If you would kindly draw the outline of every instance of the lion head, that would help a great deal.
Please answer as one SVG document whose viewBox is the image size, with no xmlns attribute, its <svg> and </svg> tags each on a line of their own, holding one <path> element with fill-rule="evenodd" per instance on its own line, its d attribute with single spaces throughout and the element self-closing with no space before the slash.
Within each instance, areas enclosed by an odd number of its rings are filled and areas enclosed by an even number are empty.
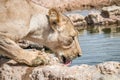
<svg viewBox="0 0 120 80">
<path fill-rule="evenodd" d="M 49 34 L 46 42 L 47 42 L 46 46 L 50 48 L 50 49 L 56 53 L 56 55 L 60 60 L 62 62 L 66 64 L 70 62 L 73 59 L 82 55 L 80 46 L 78 40 L 77 35 L 78 37 L 78 34 L 76 30 L 75 30 L 73 25 L 71 21 L 67 16 L 60 13 L 55 9 L 50 9 L 49 12 L 49 16 L 48 14 L 50 27 L 51 29 L 50 34 Z"/>
</svg>

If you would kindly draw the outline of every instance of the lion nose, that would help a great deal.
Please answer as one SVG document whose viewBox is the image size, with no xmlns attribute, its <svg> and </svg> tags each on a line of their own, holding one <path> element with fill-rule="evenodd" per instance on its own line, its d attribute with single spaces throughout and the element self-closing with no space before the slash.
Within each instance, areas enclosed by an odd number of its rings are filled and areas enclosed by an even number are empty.
<svg viewBox="0 0 120 80">
<path fill-rule="evenodd" d="M 83 55 L 80 53 L 78 53 L 78 57 L 81 57 Z"/>
</svg>

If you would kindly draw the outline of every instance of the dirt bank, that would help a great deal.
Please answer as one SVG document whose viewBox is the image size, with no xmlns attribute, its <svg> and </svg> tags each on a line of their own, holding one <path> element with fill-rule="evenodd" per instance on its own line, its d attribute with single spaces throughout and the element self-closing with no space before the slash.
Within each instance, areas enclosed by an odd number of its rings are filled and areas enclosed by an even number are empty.
<svg viewBox="0 0 120 80">
<path fill-rule="evenodd" d="M 84 9 L 88 8 L 86 9 L 91 8 L 99 8 L 105 6 L 116 5 L 120 6 L 120 0 L 31 0 L 42 6 L 49 8 L 51 8 L 55 7 L 61 11 L 68 11 L 75 10 L 78 9 L 76 10 L 80 9 Z"/>
<path fill-rule="evenodd" d="M 14 61 L 8 61 L 10 62 L 6 62 L 2 63 L 1 67 L 0 68 L 0 80 L 120 80 L 120 62 L 107 62 L 96 65 L 91 66 L 89 65 L 83 64 L 78 66 L 78 65 L 70 67 L 65 66 L 61 64 L 55 64 L 44 66 L 33 67 L 29 67 L 25 65 L 16 64 Z M 5 61 L 7 60 L 2 59 Z"/>
</svg>

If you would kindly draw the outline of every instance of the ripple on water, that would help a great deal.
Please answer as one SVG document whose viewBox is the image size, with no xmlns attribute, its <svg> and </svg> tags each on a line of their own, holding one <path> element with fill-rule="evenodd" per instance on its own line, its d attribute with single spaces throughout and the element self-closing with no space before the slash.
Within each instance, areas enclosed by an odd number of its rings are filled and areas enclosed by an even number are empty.
<svg viewBox="0 0 120 80">
<path fill-rule="evenodd" d="M 80 45 L 82 49 L 82 53 L 83 53 L 82 57 L 80 57 L 74 60 L 73 61 L 71 65 L 75 65 L 86 64 L 92 65 L 107 61 L 120 61 L 120 32 L 116 33 L 106 33 L 108 34 L 102 33 L 92 33 L 92 34 L 88 32 L 85 31 L 84 33 L 79 36 L 79 39 Z"/>
</svg>

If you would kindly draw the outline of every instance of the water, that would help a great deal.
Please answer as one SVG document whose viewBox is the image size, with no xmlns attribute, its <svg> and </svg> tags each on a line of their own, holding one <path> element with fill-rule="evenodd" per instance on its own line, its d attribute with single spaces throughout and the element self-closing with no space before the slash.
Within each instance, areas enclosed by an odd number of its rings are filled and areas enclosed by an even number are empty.
<svg viewBox="0 0 120 80">
<path fill-rule="evenodd" d="M 88 64 L 91 65 L 97 64 L 102 62 L 111 61 L 120 61 L 120 34 L 119 30 L 117 29 L 115 29 L 112 31 L 111 29 L 111 32 L 107 32 L 107 33 L 102 31 L 96 32 L 92 32 L 89 30 L 90 31 L 85 30 L 79 35 L 79 39 L 80 45 L 82 49 L 82 53 L 83 53 L 82 57 L 76 58 L 78 59 L 73 60 L 72 65 Z M 114 30 L 118 30 L 116 33 Z"/>
<path fill-rule="evenodd" d="M 92 9 L 88 10 L 77 10 L 64 13 L 67 14 L 75 14 L 73 13 L 77 14 L 75 13 L 82 15 L 83 16 L 87 16 L 89 13 L 94 12 L 100 13 L 100 10 Z"/>
</svg>

